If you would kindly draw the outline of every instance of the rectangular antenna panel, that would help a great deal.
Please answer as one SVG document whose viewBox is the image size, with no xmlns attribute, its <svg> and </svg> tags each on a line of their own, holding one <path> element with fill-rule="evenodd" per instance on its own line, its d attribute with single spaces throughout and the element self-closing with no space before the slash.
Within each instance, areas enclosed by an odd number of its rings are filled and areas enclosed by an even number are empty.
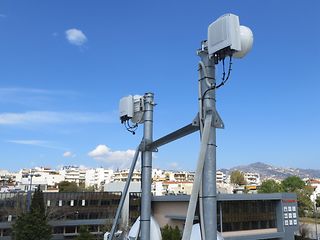
<svg viewBox="0 0 320 240">
<path fill-rule="evenodd" d="M 241 50 L 240 33 L 240 28 L 239 17 L 233 14 L 225 14 L 209 25 L 208 32 L 208 48 L 209 56 L 211 56 L 216 53 L 217 53 L 223 49 L 228 48 L 232 50 L 239 51 Z"/>
<path fill-rule="evenodd" d="M 120 100 L 119 107 L 119 113 L 121 121 L 125 121 L 132 118 L 134 114 L 134 102 L 133 97 L 134 96 L 130 95 L 129 96 L 121 98 Z"/>
</svg>

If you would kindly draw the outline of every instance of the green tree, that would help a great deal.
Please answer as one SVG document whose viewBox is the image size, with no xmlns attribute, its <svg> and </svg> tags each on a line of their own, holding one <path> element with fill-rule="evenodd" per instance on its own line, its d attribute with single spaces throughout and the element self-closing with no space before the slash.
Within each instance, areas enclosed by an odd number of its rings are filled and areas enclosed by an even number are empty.
<svg viewBox="0 0 320 240">
<path fill-rule="evenodd" d="M 172 228 L 171 226 L 167 225 L 165 225 L 161 230 L 162 240 L 181 240 L 181 233 L 178 227 Z"/>
<path fill-rule="evenodd" d="M 305 188 L 305 184 L 303 180 L 300 177 L 296 176 L 290 176 L 283 180 L 281 184 L 284 191 L 287 192 L 296 192 L 300 190 L 301 189 Z"/>
<path fill-rule="evenodd" d="M 58 184 L 59 192 L 77 192 L 79 191 L 79 187 L 78 186 L 75 182 L 62 181 Z"/>
<path fill-rule="evenodd" d="M 81 226 L 79 230 L 79 234 L 76 239 L 77 240 L 93 240 L 94 238 L 94 236 L 88 231 L 87 227 L 83 226 Z"/>
<path fill-rule="evenodd" d="M 80 186 L 78 186 L 75 182 L 61 181 L 62 182 L 58 183 L 59 192 L 94 192 L 95 189 L 94 186 L 90 186 L 86 188 L 84 184 L 80 184 Z"/>
<path fill-rule="evenodd" d="M 171 240 L 171 234 L 172 228 L 168 226 L 170 225 L 166 224 L 161 230 L 162 240 Z"/>
<path fill-rule="evenodd" d="M 172 240 L 181 240 L 182 237 L 181 234 L 180 230 L 179 230 L 178 226 L 174 226 L 176 227 L 172 230 Z"/>
<path fill-rule="evenodd" d="M 297 194 L 298 206 L 299 215 L 301 216 L 305 216 L 305 212 L 311 211 L 312 209 L 312 203 L 310 197 L 312 193 L 313 190 L 312 190 L 311 186 L 305 184 L 305 183 L 302 179 L 297 176 L 291 176 L 283 180 L 281 184 L 284 191 L 287 192 L 293 192 Z"/>
<path fill-rule="evenodd" d="M 281 184 L 272 179 L 268 179 L 268 180 L 263 181 L 259 189 L 258 188 L 258 193 L 275 193 L 282 192 L 282 188 Z"/>
<path fill-rule="evenodd" d="M 320 197 L 319 195 L 316 199 L 316 207 L 320 207 Z"/>
<path fill-rule="evenodd" d="M 44 206 L 43 197 L 42 191 L 38 188 L 33 195 L 31 204 L 29 212 L 21 214 L 18 218 L 13 226 L 13 239 L 16 240 L 47 240 L 51 239 L 51 234 L 52 230 L 50 225 L 48 224 Z"/>
<path fill-rule="evenodd" d="M 230 179 L 231 183 L 239 185 L 246 185 L 246 181 L 244 175 L 241 171 L 237 170 L 231 172 Z"/>
<path fill-rule="evenodd" d="M 38 186 L 37 191 L 36 189 L 33 195 L 31 204 L 30 209 L 31 212 L 34 212 L 39 211 L 44 217 L 45 215 L 45 208 L 43 194 L 41 190 L 40 191 L 40 186 Z"/>
</svg>

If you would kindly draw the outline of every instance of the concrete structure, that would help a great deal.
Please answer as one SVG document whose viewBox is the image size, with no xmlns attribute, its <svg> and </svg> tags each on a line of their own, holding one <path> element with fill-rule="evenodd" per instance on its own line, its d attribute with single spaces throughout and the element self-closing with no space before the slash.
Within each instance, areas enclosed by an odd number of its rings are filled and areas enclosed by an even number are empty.
<svg viewBox="0 0 320 240">
<path fill-rule="evenodd" d="M 87 226 L 90 232 L 99 239 L 103 236 L 105 227 L 112 223 L 121 195 L 121 193 L 117 192 L 110 193 L 104 192 L 80 192 L 76 193 L 44 193 L 44 200 L 49 220 L 53 233 L 52 240 L 74 239 L 78 235 L 80 226 Z M 2 193 L 0 196 L 0 240 L 11 240 L 12 229 L 12 225 L 17 217 L 17 212 L 26 212 L 26 193 Z"/>
<path fill-rule="evenodd" d="M 218 215 L 217 217 L 218 229 L 226 240 L 246 240 L 269 239 L 285 239 L 290 240 L 294 239 L 294 232 L 298 230 L 297 199 L 295 194 L 283 193 L 277 194 L 222 194 L 218 195 Z M 190 196 L 169 196 L 153 197 L 153 214 L 161 227 L 167 224 L 173 226 L 177 226 L 181 229 L 183 228 Z"/>
<path fill-rule="evenodd" d="M 218 214 L 217 218 L 218 228 L 226 240 L 237 240 L 280 239 L 293 240 L 293 232 L 298 230 L 297 202 L 295 194 L 280 193 L 278 194 L 224 194 L 218 195 Z M 117 192 L 81 192 L 77 193 L 44 193 L 44 199 L 49 216 L 49 222 L 53 229 L 53 239 L 59 240 L 68 239 L 73 239 L 78 233 L 80 226 L 84 225 L 89 226 L 89 230 L 98 237 L 103 235 L 103 228 L 112 223 L 119 201 L 121 193 Z M 166 224 L 183 228 L 190 196 L 186 195 L 171 195 L 167 196 L 154 196 L 152 199 L 152 205 L 153 215 L 162 228 Z M 0 196 L 0 240 L 11 240 L 11 227 L 17 217 L 17 208 L 22 211 L 25 211 L 26 203 L 26 193 L 2 193 Z M 126 214 L 122 216 L 127 223 L 129 217 L 131 223 L 135 221 L 139 215 L 140 211 L 140 193 L 129 193 L 129 199 L 126 203 Z M 123 182 L 109 183 L 109 191 L 112 191 L 111 187 L 118 190 Z M 139 190 L 138 183 L 132 183 L 132 191 Z"/>
</svg>

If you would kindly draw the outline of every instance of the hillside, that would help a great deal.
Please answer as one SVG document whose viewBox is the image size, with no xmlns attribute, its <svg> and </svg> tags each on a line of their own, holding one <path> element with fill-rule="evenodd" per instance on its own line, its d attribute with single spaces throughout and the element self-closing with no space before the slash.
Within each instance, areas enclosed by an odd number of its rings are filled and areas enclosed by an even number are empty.
<svg viewBox="0 0 320 240">
<path fill-rule="evenodd" d="M 283 179 L 289 176 L 296 175 L 302 178 L 320 178 L 320 169 L 311 169 L 291 168 L 277 167 L 260 162 L 256 162 L 248 165 L 243 165 L 234 167 L 228 170 L 231 171 L 238 170 L 246 172 L 250 172 L 259 173 L 262 179 L 267 178 Z"/>
</svg>

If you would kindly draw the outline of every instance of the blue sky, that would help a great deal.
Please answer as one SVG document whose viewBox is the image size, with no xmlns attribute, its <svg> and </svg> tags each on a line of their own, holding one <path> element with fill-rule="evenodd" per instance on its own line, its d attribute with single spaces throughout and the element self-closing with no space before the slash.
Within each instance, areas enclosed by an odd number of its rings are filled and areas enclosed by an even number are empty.
<svg viewBox="0 0 320 240">
<path fill-rule="evenodd" d="M 197 66 L 199 59 L 195 53 L 201 41 L 205 39 L 208 25 L 221 15 L 230 12 L 239 15 L 241 24 L 249 26 L 254 34 L 254 45 L 252 51 L 243 60 L 235 60 L 230 81 L 217 92 L 217 107 L 227 128 L 218 131 L 217 138 L 218 147 L 217 167 L 229 167 L 260 161 L 280 166 L 319 168 L 320 152 L 319 147 L 320 125 L 320 87 L 318 70 L 320 65 L 320 16 L 318 12 L 320 5 L 319 1 L 233 1 L 229 0 L 221 1 L 81 1 L 77 0 L 59 1 L 13 1 L 1 0 L 0 8 L 0 169 L 14 170 L 37 166 L 83 165 L 88 166 L 122 167 L 128 165 L 130 157 L 142 137 L 142 125 L 135 136 L 130 135 L 118 121 L 118 103 L 120 98 L 127 95 L 154 92 L 157 105 L 155 109 L 154 138 L 160 137 L 189 123 L 197 113 Z M 199 147 L 199 134 L 193 134 L 170 145 L 160 148 L 154 159 L 154 167 L 191 170 L 195 168 Z M 218 65 L 217 75 L 221 74 L 221 69 Z"/>
</svg>

